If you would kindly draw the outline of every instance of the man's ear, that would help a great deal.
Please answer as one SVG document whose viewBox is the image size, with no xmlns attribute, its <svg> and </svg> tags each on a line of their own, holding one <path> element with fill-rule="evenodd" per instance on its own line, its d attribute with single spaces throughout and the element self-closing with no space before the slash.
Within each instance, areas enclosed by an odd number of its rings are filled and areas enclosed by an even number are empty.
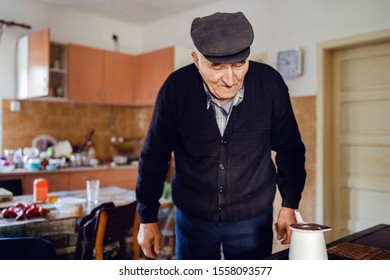
<svg viewBox="0 0 390 280">
<path fill-rule="evenodd" d="M 199 69 L 199 59 L 198 54 L 194 51 L 191 53 L 193 61 L 197 68 Z"/>
</svg>

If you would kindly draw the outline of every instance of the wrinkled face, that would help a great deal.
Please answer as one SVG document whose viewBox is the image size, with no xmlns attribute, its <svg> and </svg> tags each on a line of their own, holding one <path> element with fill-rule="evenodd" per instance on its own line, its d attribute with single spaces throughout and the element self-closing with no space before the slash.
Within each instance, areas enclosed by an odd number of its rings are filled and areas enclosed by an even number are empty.
<svg viewBox="0 0 390 280">
<path fill-rule="evenodd" d="M 192 52 L 192 56 L 193 60 L 210 92 L 212 93 L 220 104 L 227 102 L 235 96 L 241 88 L 246 74 L 249 66 L 248 59 L 241 61 L 233 63 L 225 64 L 220 64 L 214 63 L 208 60 L 201 54 L 196 52 Z"/>
</svg>

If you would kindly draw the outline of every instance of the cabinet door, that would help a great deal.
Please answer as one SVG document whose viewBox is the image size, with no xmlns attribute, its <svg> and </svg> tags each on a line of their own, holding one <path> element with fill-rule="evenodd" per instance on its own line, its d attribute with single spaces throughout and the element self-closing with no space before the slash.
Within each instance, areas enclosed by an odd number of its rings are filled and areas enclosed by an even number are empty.
<svg viewBox="0 0 390 280">
<path fill-rule="evenodd" d="M 108 170 L 108 174 L 107 183 L 108 186 L 116 186 L 124 188 L 131 190 L 135 190 L 136 182 L 138 173 L 138 169 L 136 168 L 128 168 L 124 169 L 112 169 Z"/>
<path fill-rule="evenodd" d="M 17 68 L 18 98 L 23 99 L 27 98 L 47 96 L 48 95 L 49 73 L 49 60 L 50 38 L 50 29 L 45 29 L 23 37 L 18 41 L 17 50 Z"/>
<path fill-rule="evenodd" d="M 174 47 L 164 49 L 142 54 L 136 57 L 135 70 L 135 78 L 134 105 L 141 106 L 145 106 L 154 105 L 155 100 L 159 90 L 165 80 L 174 68 Z"/>
<path fill-rule="evenodd" d="M 28 61 L 29 85 L 28 96 L 33 97 L 48 96 L 49 70 L 49 64 L 50 42 L 50 29 L 46 29 L 29 35 L 29 39 L 28 54 L 29 54 Z"/>
<path fill-rule="evenodd" d="M 100 180 L 100 187 L 104 187 L 107 186 L 107 174 L 106 170 L 100 170 L 98 171 L 89 171 L 73 172 L 69 173 L 69 186 L 70 190 L 81 190 L 86 188 L 86 182 L 87 180 L 98 179 Z"/>
<path fill-rule="evenodd" d="M 104 51 L 97 49 L 71 44 L 68 47 L 68 99 L 73 100 L 91 102 L 104 103 L 103 75 L 104 59 Z"/>
<path fill-rule="evenodd" d="M 133 77 L 134 57 L 130 55 L 106 51 L 104 55 L 105 60 L 104 69 L 104 78 L 105 100 L 107 104 L 126 105 L 132 105 L 133 99 Z"/>
<path fill-rule="evenodd" d="M 69 179 L 68 174 L 64 173 L 50 173 L 40 174 L 36 173 L 38 174 L 25 175 L 24 186 L 24 194 L 32 194 L 33 192 L 33 183 L 36 178 L 44 178 L 48 180 L 48 191 L 50 192 L 61 191 L 69 190 Z"/>
</svg>

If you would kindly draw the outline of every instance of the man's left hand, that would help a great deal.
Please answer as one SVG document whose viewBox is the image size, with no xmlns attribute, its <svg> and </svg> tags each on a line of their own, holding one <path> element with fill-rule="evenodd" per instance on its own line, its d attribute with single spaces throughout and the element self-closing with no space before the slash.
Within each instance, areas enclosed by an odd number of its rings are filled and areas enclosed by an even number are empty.
<svg viewBox="0 0 390 280">
<path fill-rule="evenodd" d="M 277 223 L 275 223 L 275 227 L 277 235 L 277 240 L 281 240 L 281 244 L 289 244 L 291 239 L 291 232 L 290 227 L 289 229 L 290 224 L 296 223 L 296 217 L 295 219 L 294 209 L 290 208 L 282 207 L 279 212 L 278 216 Z"/>
</svg>

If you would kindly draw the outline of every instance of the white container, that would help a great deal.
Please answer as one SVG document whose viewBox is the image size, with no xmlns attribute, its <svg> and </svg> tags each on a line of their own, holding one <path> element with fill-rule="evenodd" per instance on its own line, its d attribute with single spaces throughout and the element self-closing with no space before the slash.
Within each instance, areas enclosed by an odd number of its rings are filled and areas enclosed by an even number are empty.
<svg viewBox="0 0 390 280">
<path fill-rule="evenodd" d="M 119 155 L 115 155 L 114 157 L 113 155 L 113 159 L 112 157 L 114 163 L 118 165 L 123 165 L 127 164 L 128 160 L 129 159 L 125 156 Z"/>
<path fill-rule="evenodd" d="M 324 234 L 325 231 L 329 231 L 332 229 L 330 227 L 312 223 L 299 223 L 290 225 L 292 232 L 290 247 L 289 252 L 289 260 L 327 260 L 328 258 Z"/>
<path fill-rule="evenodd" d="M 67 197 L 63 198 L 59 198 L 58 200 L 58 204 L 60 212 L 65 214 L 78 215 L 82 215 L 84 211 L 84 206 L 86 202 L 86 200 L 82 198 L 74 197 Z"/>
</svg>

